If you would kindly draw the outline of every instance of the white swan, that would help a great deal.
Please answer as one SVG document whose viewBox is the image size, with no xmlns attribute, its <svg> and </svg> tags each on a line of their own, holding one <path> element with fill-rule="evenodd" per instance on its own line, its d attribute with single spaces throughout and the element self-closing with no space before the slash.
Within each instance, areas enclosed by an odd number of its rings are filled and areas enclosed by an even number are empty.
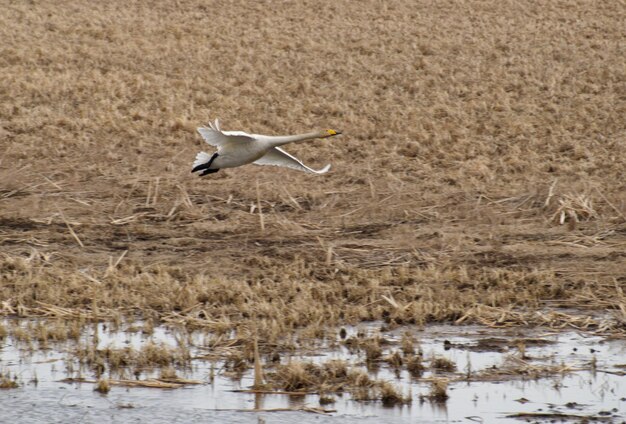
<svg viewBox="0 0 626 424">
<path fill-rule="evenodd" d="M 326 165 L 322 170 L 315 170 L 306 166 L 299 160 L 278 147 L 284 144 L 318 138 L 325 138 L 341 134 L 341 132 L 330 129 L 321 131 L 297 135 L 281 136 L 270 136 L 246 133 L 241 131 L 221 131 L 218 119 L 213 123 L 209 123 L 209 127 L 201 127 L 197 129 L 200 134 L 209 145 L 217 147 L 217 151 L 211 155 L 205 152 L 198 153 L 191 172 L 203 171 L 199 176 L 204 176 L 218 171 L 222 168 L 230 168 L 252 163 L 259 165 L 269 165 L 286 167 L 306 172 L 320 174 L 327 173 L 331 165 Z"/>
</svg>

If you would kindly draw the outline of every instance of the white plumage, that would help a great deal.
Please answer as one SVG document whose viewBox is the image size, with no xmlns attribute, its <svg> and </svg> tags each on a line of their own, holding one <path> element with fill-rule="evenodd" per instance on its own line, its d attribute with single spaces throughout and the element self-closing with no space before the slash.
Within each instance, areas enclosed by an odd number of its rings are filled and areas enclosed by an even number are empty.
<svg viewBox="0 0 626 424">
<path fill-rule="evenodd" d="M 195 160 L 193 164 L 193 168 L 194 168 L 205 163 L 211 159 L 211 155 L 203 151 L 204 152 L 199 152 L 196 156 Z"/>
<path fill-rule="evenodd" d="M 328 172 L 330 164 L 319 170 L 315 170 L 305 165 L 299 160 L 283 150 L 279 146 L 289 143 L 319 138 L 328 138 L 342 133 L 331 129 L 303 134 L 284 136 L 270 136 L 246 133 L 241 131 L 222 131 L 217 118 L 214 123 L 209 123 L 209 127 L 199 127 L 198 131 L 207 144 L 217 148 L 216 152 L 212 155 L 205 152 L 198 153 L 193 164 L 192 172 L 202 171 L 201 176 L 216 172 L 222 168 L 230 168 L 252 163 L 259 165 L 268 165 L 284 167 L 311 173 L 322 174 Z"/>
</svg>

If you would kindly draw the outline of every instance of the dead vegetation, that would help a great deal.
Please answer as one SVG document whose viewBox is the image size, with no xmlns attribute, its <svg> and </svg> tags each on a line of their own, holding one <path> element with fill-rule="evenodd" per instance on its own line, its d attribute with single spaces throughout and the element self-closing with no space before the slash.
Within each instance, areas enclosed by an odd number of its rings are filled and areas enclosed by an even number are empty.
<svg viewBox="0 0 626 424">
<path fill-rule="evenodd" d="M 80 345 L 74 348 L 69 357 L 69 361 L 77 360 L 80 365 L 88 367 L 98 377 L 106 373 L 110 376 L 124 376 L 130 373 L 137 376 L 155 369 L 161 369 L 161 381 L 172 381 L 177 379 L 176 375 L 171 373 L 174 367 L 185 369 L 188 365 L 191 358 L 186 348 L 180 348 L 176 349 L 163 344 L 150 341 L 137 349 L 131 347 L 121 348 L 108 347 L 101 349 L 96 348 L 93 344 Z"/>
<path fill-rule="evenodd" d="M 509 355 L 505 359 L 504 363 L 497 367 L 491 367 L 471 377 L 476 380 L 498 380 L 504 378 L 536 379 L 558 375 L 562 375 L 583 369 L 590 369 L 590 366 L 560 363 L 556 364 L 552 363 L 548 364 L 538 363 L 533 363 L 525 358 Z"/>
<path fill-rule="evenodd" d="M 320 365 L 309 362 L 293 361 L 287 364 L 278 366 L 275 372 L 268 373 L 268 377 L 274 389 L 283 390 L 290 393 L 317 393 L 323 395 L 327 393 L 349 393 L 353 399 L 361 401 L 370 400 L 380 400 L 384 406 L 392 406 L 400 404 L 412 403 L 411 394 L 403 394 L 398 388 L 388 381 L 373 379 L 365 371 L 358 369 L 350 369 L 345 361 L 332 360 Z"/>
<path fill-rule="evenodd" d="M 430 362 L 431 368 L 437 371 L 446 372 L 452 372 L 456 371 L 456 366 L 454 362 L 447 358 L 439 356 L 432 358 Z"/>
<path fill-rule="evenodd" d="M 111 390 L 111 385 L 126 387 L 139 387 L 146 388 L 169 389 L 174 389 L 181 388 L 187 385 L 203 384 L 202 381 L 178 378 L 173 381 L 166 379 L 146 379 L 142 380 L 138 379 L 133 380 L 119 379 L 108 379 L 92 380 L 80 377 L 76 378 L 67 378 L 61 381 L 68 383 L 87 383 L 96 384 L 94 390 L 106 394 Z"/>
<path fill-rule="evenodd" d="M 110 384 L 109 380 L 103 379 L 101 379 L 97 381 L 96 386 L 94 390 L 99 392 L 103 394 L 106 394 L 110 392 Z"/>
<path fill-rule="evenodd" d="M 431 378 L 431 384 L 429 393 L 420 395 L 420 400 L 423 401 L 428 400 L 437 403 L 443 403 L 447 401 L 449 397 L 447 390 L 449 380 L 444 378 Z"/>
<path fill-rule="evenodd" d="M 548 420 L 551 422 L 565 422 L 569 421 L 580 422 L 614 422 L 616 416 L 612 413 L 604 414 L 591 415 L 572 414 L 557 412 L 525 412 L 521 413 L 510 414 L 505 417 L 507 418 L 515 418 L 527 421 L 540 422 L 539 420 Z"/>
<path fill-rule="evenodd" d="M 421 377 L 424 372 L 426 368 L 423 364 L 421 356 L 417 355 L 409 355 L 406 360 L 406 368 L 409 373 L 413 378 L 417 378 Z"/>
<path fill-rule="evenodd" d="M 16 317 L 48 317 L 51 326 L 0 326 L 0 341 L 10 335 L 25 349 L 46 348 L 53 342 L 77 341 L 85 325 L 105 320 L 115 325 L 125 318 L 142 318 L 146 334 L 162 323 L 210 331 L 216 337 L 208 355 L 225 359 L 225 372 L 240 376 L 262 357 L 294 350 L 296 331 L 318 339 L 335 327 L 379 320 L 389 328 L 438 322 L 475 323 L 491 327 L 541 326 L 582 330 L 623 337 L 626 330 L 624 262 L 626 258 L 626 161 L 622 10 L 620 2 L 560 4 L 504 1 L 443 1 L 417 6 L 409 1 L 319 2 L 314 9 L 295 2 L 275 10 L 252 2 L 215 8 L 195 0 L 154 4 L 143 1 L 88 4 L 70 1 L 5 4 L 0 19 L 1 53 L 0 154 L 0 315 Z M 333 171 L 322 177 L 251 166 L 200 179 L 189 175 L 190 163 L 202 143 L 194 128 L 217 115 L 225 128 L 272 134 L 335 126 L 346 134 L 330 143 L 293 147 L 293 152 L 313 166 L 331 157 Z M 100 349 L 92 342 L 79 344 L 72 354 L 102 382 L 116 384 L 110 373 L 160 368 L 169 377 L 157 384 L 178 384 L 169 370 L 189 364 L 189 350 L 150 345 L 141 349 Z M 292 363 L 278 365 L 269 382 L 285 390 L 332 392 L 349 380 L 353 398 L 405 402 L 396 389 L 349 370 Z M 406 336 L 396 352 L 385 355 L 383 339 L 346 338 L 344 345 L 363 355 L 369 367 L 389 364 L 419 379 L 430 364 L 419 353 L 419 342 Z M 535 376 L 550 371 L 519 364 L 511 372 Z M 444 399 L 445 388 L 433 385 L 433 399 Z M 262 340 L 255 356 L 252 337 Z"/>
<path fill-rule="evenodd" d="M 17 376 L 13 375 L 12 376 L 10 372 L 1 372 L 0 370 L 0 389 L 12 389 L 20 387 L 17 380 Z"/>
</svg>

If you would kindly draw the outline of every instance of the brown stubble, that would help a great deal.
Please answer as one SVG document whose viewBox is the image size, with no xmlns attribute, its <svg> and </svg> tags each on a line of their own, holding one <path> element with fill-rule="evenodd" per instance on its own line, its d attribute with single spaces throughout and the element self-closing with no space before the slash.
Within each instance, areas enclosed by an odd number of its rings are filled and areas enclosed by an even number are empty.
<svg viewBox="0 0 626 424">
<path fill-rule="evenodd" d="M 213 328 L 249 330 L 251 323 L 261 322 L 259 337 L 275 338 L 294 328 L 381 319 L 392 325 L 456 320 L 502 326 L 530 321 L 509 307 L 579 306 L 616 309 L 623 307 L 625 234 L 624 127 L 623 9 L 616 3 L 466 2 L 285 3 L 274 9 L 254 3 L 205 2 L 88 4 L 81 2 L 3 5 L 0 29 L 4 44 L 1 56 L 0 135 L 4 149 L 0 157 L 1 298 L 4 312 L 99 318 L 140 311 L 152 318 Z M 286 148 L 313 166 L 333 163 L 332 173 L 316 177 L 287 170 L 251 166 L 226 171 L 201 179 L 189 174 L 191 160 L 203 145 L 194 128 L 218 116 L 224 128 L 271 134 L 293 133 L 329 127 L 344 131 L 341 137 Z"/>
</svg>

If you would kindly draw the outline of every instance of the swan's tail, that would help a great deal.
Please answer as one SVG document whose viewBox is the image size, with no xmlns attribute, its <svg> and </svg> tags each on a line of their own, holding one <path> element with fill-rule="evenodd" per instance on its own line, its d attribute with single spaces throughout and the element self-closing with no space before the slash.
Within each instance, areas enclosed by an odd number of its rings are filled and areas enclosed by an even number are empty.
<svg viewBox="0 0 626 424">
<path fill-rule="evenodd" d="M 198 170 L 200 170 L 196 168 L 201 165 L 205 164 L 211 160 L 212 156 L 209 154 L 205 152 L 199 152 L 197 155 L 193 164 L 192 171 L 190 172 L 194 172 Z"/>
</svg>

